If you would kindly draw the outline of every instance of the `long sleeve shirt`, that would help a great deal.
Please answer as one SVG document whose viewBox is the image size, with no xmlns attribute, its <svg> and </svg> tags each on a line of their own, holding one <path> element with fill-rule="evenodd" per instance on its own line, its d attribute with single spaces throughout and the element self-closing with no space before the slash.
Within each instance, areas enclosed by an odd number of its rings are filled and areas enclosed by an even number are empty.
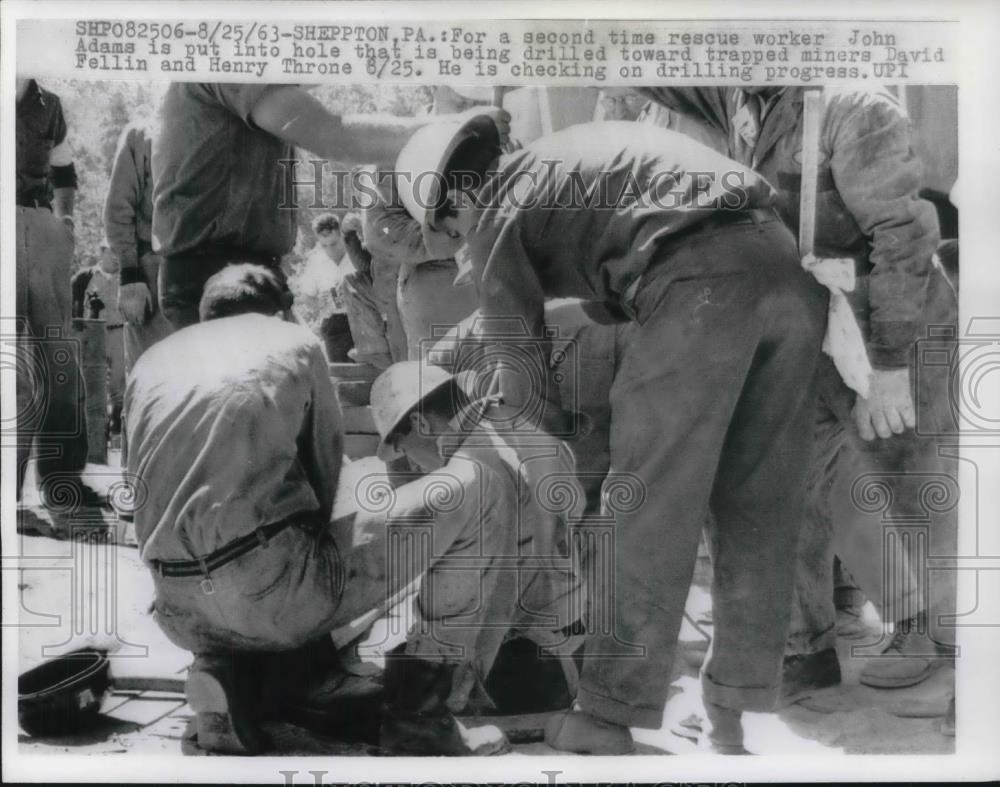
<svg viewBox="0 0 1000 787">
<path fill-rule="evenodd" d="M 16 171 L 17 183 L 16 200 L 18 205 L 33 207 L 50 207 L 54 188 L 75 187 L 75 174 L 72 170 L 72 161 L 66 141 L 68 129 L 59 97 L 38 85 L 35 80 L 29 80 L 23 95 L 16 103 Z"/>
<path fill-rule="evenodd" d="M 145 124 L 133 123 L 124 129 L 119 139 L 104 208 L 104 229 L 109 244 L 118 257 L 122 269 L 136 269 L 141 255 L 141 247 L 150 247 L 153 206 L 152 154 L 153 130 Z"/>
<path fill-rule="evenodd" d="M 145 352 L 135 366 L 126 387 L 124 408 L 129 430 L 128 471 L 139 480 L 135 524 L 143 560 L 188 560 L 200 558 L 259 528 L 295 514 L 310 512 L 318 521 L 330 520 L 341 462 L 341 416 L 323 352 L 317 338 L 304 327 L 254 313 L 202 322 L 174 333 Z"/>
<path fill-rule="evenodd" d="M 830 88 L 824 88 L 814 253 L 818 256 L 853 258 L 868 281 L 850 299 L 866 335 L 870 359 L 877 368 L 905 367 L 916 336 L 919 318 L 924 307 L 932 257 L 940 238 L 934 206 L 917 196 L 921 183 L 921 164 L 912 149 L 909 122 L 899 102 L 885 89 Z M 766 177 L 778 190 L 777 207 L 788 227 L 798 231 L 801 174 L 803 88 L 785 88 L 764 118 L 746 163 Z M 747 95 L 737 87 L 667 88 L 643 88 L 643 92 L 673 110 L 688 114 L 729 136 L 732 156 L 739 145 L 737 116 Z"/>
<path fill-rule="evenodd" d="M 426 249 L 420 225 L 407 212 L 396 191 L 390 175 L 377 172 L 374 167 L 366 167 L 362 177 L 366 179 L 369 203 L 361 212 L 363 232 L 366 246 L 372 254 L 381 260 L 401 266 L 410 267 L 435 259 Z"/>
<path fill-rule="evenodd" d="M 506 364 L 500 388 L 506 400 L 519 408 L 537 394 L 539 384 L 552 407 L 559 399 L 545 370 L 549 355 L 544 332 L 544 298 L 573 297 L 619 305 L 627 289 L 655 262 L 663 264 L 661 243 L 723 211 L 770 206 L 774 191 L 760 175 L 679 133 L 640 123 L 616 121 L 574 126 L 539 139 L 516 152 L 501 157 L 496 170 L 479 193 L 479 219 L 466 241 L 478 284 L 482 327 L 493 334 L 499 327 L 505 335 L 489 337 L 501 356 L 513 347 L 522 349 L 518 362 Z M 517 373 L 521 363 L 534 370 L 532 374 Z"/>
</svg>

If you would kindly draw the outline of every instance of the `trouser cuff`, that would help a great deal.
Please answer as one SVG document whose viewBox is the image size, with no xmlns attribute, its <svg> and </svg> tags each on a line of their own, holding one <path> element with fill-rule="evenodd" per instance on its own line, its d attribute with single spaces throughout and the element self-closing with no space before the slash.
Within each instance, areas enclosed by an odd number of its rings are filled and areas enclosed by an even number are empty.
<svg viewBox="0 0 1000 787">
<path fill-rule="evenodd" d="M 785 649 L 785 655 L 806 655 L 813 654 L 836 647 L 837 637 L 835 626 L 830 626 L 820 634 L 812 632 L 789 633 Z"/>
<path fill-rule="evenodd" d="M 708 702 L 734 710 L 757 712 L 768 712 L 774 709 L 778 696 L 778 686 L 757 686 L 749 687 L 729 686 L 717 683 L 703 673 L 701 680 L 704 699 Z"/>
<path fill-rule="evenodd" d="M 628 727 L 635 727 L 651 729 L 659 729 L 663 722 L 663 708 L 646 708 L 630 704 L 601 695 L 592 693 L 581 687 L 577 696 L 577 701 L 581 709 L 594 716 L 615 724 Z"/>
</svg>

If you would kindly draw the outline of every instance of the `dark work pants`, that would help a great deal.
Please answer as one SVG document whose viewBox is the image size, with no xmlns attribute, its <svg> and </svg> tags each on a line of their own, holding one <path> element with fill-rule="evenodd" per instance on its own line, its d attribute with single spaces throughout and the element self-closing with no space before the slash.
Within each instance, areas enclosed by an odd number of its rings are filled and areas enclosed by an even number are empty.
<svg viewBox="0 0 1000 787">
<path fill-rule="evenodd" d="M 16 222 L 17 245 L 16 249 L 17 383 L 17 490 L 19 495 L 33 444 L 35 449 L 38 486 L 59 483 L 60 478 L 75 479 L 85 467 L 88 451 L 84 388 L 79 366 L 79 342 L 68 334 L 71 311 L 70 272 L 74 244 L 72 231 L 48 209 L 18 207 Z"/>
<path fill-rule="evenodd" d="M 633 307 L 636 319 L 611 390 L 611 474 L 630 481 L 639 491 L 624 497 L 605 485 L 605 511 L 614 515 L 613 536 L 592 559 L 609 582 L 592 588 L 593 603 L 579 698 L 583 710 L 618 724 L 655 728 L 661 726 L 676 643 L 700 538 L 710 507 L 717 521 L 713 530 L 715 635 L 702 672 L 705 699 L 733 709 L 768 711 L 776 698 L 792 599 L 795 555 L 815 413 L 815 371 L 825 326 L 827 298 L 823 289 L 800 267 L 794 239 L 779 221 L 709 226 L 676 239 L 642 280 Z M 610 635 L 593 623 L 610 619 Z"/>
<path fill-rule="evenodd" d="M 275 270 L 284 282 L 277 258 L 227 247 L 193 251 L 164 257 L 159 269 L 159 310 L 175 331 L 199 322 L 198 309 L 205 284 L 211 276 L 230 264 L 249 263 L 262 264 Z"/>
<path fill-rule="evenodd" d="M 958 447 L 956 414 L 949 390 L 954 369 L 945 359 L 955 356 L 957 332 L 957 298 L 940 270 L 930 274 L 921 325 L 909 364 L 918 427 L 887 439 L 861 440 L 851 414 L 854 398 L 825 355 L 821 360 L 819 379 L 820 397 L 809 504 L 804 519 L 788 652 L 807 653 L 836 645 L 831 567 L 834 552 L 879 611 L 884 623 L 899 622 L 925 609 L 931 612 L 926 642 L 954 643 L 955 570 L 930 570 L 930 559 L 957 555 Z M 869 652 L 872 656 L 879 650 L 877 641 Z"/>
</svg>

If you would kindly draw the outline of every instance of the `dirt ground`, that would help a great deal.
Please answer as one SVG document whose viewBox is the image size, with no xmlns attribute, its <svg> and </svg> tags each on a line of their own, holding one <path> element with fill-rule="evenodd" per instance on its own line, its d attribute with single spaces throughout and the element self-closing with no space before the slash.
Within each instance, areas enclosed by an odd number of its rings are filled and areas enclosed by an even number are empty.
<svg viewBox="0 0 1000 787">
<path fill-rule="evenodd" d="M 151 619 L 152 580 L 138 557 L 129 529 L 108 513 L 103 528 L 90 528 L 65 541 L 47 535 L 48 516 L 27 493 L 19 514 L 21 529 L 15 549 L 5 549 L 5 556 L 20 555 L 20 672 L 56 655 L 88 645 L 110 651 L 112 687 L 94 724 L 82 733 L 60 738 L 33 738 L 20 731 L 19 742 L 21 753 L 125 754 L 134 753 L 200 754 L 182 737 L 192 713 L 183 699 L 183 678 L 191 656 L 168 642 Z M 944 666 L 922 685 L 906 689 L 876 690 L 859 685 L 859 673 L 881 635 L 874 609 L 865 608 L 871 637 L 838 644 L 844 684 L 774 713 L 745 716 L 746 747 L 756 754 L 942 754 L 954 752 L 955 740 L 940 733 L 940 721 L 954 688 L 954 670 Z M 698 708 L 697 663 L 707 644 L 705 636 L 685 620 L 671 691 L 660 730 L 633 730 L 638 754 L 694 752 L 694 744 L 671 733 L 671 726 Z M 313 754 L 366 756 L 377 753 L 368 745 L 343 743 L 321 733 L 287 724 L 270 724 L 271 755 Z M 697 572 L 686 609 L 691 620 L 698 620 L 711 606 L 702 572 Z M 340 499 L 348 499 L 352 481 L 373 470 L 373 460 L 360 460 L 345 468 Z M 557 753 L 538 740 L 514 744 L 510 757 Z M 114 468 L 93 467 L 93 476 L 114 477 Z M 375 622 L 376 630 L 394 629 L 385 619 Z M 395 645 L 391 637 L 383 647 Z"/>
</svg>

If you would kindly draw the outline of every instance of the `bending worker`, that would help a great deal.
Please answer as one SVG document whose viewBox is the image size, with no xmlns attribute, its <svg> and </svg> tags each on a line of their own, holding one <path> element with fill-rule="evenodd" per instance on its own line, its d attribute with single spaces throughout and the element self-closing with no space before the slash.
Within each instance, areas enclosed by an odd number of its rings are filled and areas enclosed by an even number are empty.
<svg viewBox="0 0 1000 787">
<path fill-rule="evenodd" d="M 258 754 L 266 745 L 258 723 L 265 711 L 259 691 L 258 655 L 302 649 L 328 638 L 331 631 L 387 604 L 398 592 L 424 573 L 418 619 L 405 647 L 408 654 L 419 654 L 457 638 L 467 646 L 464 663 L 488 663 L 478 637 L 494 638 L 497 632 L 468 622 L 469 612 L 493 603 L 493 585 L 516 580 L 516 573 L 501 570 L 505 556 L 516 555 L 516 486 L 482 461 L 449 464 L 445 472 L 430 472 L 393 491 L 388 502 L 330 522 L 341 463 L 340 412 L 319 340 L 305 328 L 279 318 L 291 300 L 278 275 L 265 266 L 234 264 L 208 279 L 200 306 L 201 322 L 169 336 L 142 354 L 128 382 L 125 407 L 131 431 L 128 471 L 145 482 L 134 516 L 140 554 L 155 578 L 155 619 L 173 643 L 196 654 L 185 689 L 195 715 L 199 747 L 230 754 Z M 505 745 L 501 734 L 471 736 L 456 723 L 447 702 L 457 696 L 452 684 L 454 670 L 421 658 L 388 658 L 385 682 L 389 695 L 381 732 L 382 745 L 391 752 L 443 755 L 496 752 Z M 434 552 L 404 550 L 422 546 L 429 532 Z M 387 490 L 390 484 L 378 474 L 371 480 Z M 471 572 L 466 558 L 475 555 Z"/>
<path fill-rule="evenodd" d="M 803 502 L 815 393 L 813 381 L 825 323 L 827 298 L 799 263 L 794 239 L 770 209 L 774 190 L 749 169 L 677 133 L 633 123 L 582 124 L 539 139 L 519 151 L 501 156 L 498 137 L 486 117 L 418 131 L 401 153 L 396 168 L 407 210 L 422 224 L 427 249 L 444 259 L 466 242 L 477 284 L 487 352 L 504 358 L 500 388 L 521 419 L 511 419 L 514 429 L 557 428 L 555 381 L 549 379 L 543 326 L 545 297 L 578 297 L 607 303 L 635 322 L 611 390 L 611 471 L 639 480 L 640 496 L 618 512 L 611 556 L 613 588 L 591 588 L 587 640 L 577 707 L 552 721 L 545 734 L 549 744 L 560 750 L 609 754 L 631 750 L 630 726 L 660 728 L 671 672 L 671 665 L 701 531 L 710 507 L 715 511 L 718 550 L 713 594 L 716 634 L 701 680 L 709 717 L 702 744 L 718 752 L 742 752 L 742 710 L 767 711 L 775 705 L 792 594 L 795 545 Z M 600 619 L 614 622 L 611 636 L 593 624 Z"/>
</svg>

